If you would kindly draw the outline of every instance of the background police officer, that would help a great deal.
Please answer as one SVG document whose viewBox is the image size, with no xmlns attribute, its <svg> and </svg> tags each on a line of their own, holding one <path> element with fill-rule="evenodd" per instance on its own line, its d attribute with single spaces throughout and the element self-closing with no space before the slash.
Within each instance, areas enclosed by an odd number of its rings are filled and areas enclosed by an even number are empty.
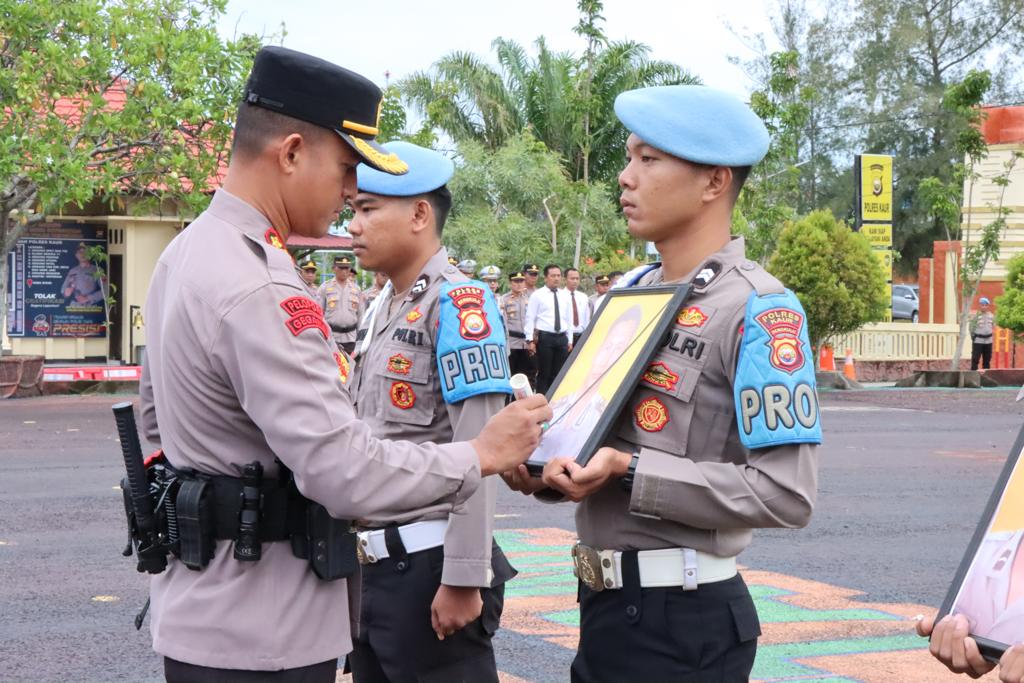
<svg viewBox="0 0 1024 683">
<path fill-rule="evenodd" d="M 311 260 L 306 260 L 300 267 L 300 275 L 307 286 L 316 289 L 317 267 L 315 263 Z"/>
<path fill-rule="evenodd" d="M 358 415 L 369 423 L 376 437 L 441 443 L 474 437 L 482 424 L 501 409 L 509 393 L 503 331 L 492 294 L 482 283 L 471 280 L 447 263 L 447 253 L 439 240 L 452 201 L 446 185 L 454 170 L 451 160 L 436 152 L 401 141 L 385 145 L 410 165 L 406 176 L 389 175 L 362 165 L 358 170 L 358 194 L 352 202 L 354 217 L 349 228 L 361 266 L 387 273 L 391 283 L 365 320 L 354 390 Z M 358 628 L 349 662 L 356 683 L 435 680 L 498 681 L 491 637 L 497 628 L 503 602 L 504 583 L 515 574 L 491 536 L 496 494 L 495 479 L 490 477 L 467 502 L 463 511 L 453 515 L 433 507 L 360 521 L 361 591 L 351 597 Z M 473 357 L 484 359 L 495 353 L 499 364 L 484 377 L 469 373 L 466 362 Z"/>
<path fill-rule="evenodd" d="M 524 264 L 522 271 L 525 277 L 525 290 L 528 296 L 532 294 L 537 288 L 537 284 L 540 272 L 539 266 L 534 263 Z"/>
<path fill-rule="evenodd" d="M 237 117 L 230 165 L 224 184 L 190 229 L 180 233 L 164 251 L 154 272 L 146 305 L 149 341 L 140 392 L 144 436 L 161 446 L 170 465 L 217 477 L 209 503 L 216 509 L 238 505 L 238 493 L 221 487 L 236 482 L 247 463 L 259 462 L 266 484 L 276 484 L 280 463 L 290 469 L 299 491 L 339 519 L 392 515 L 404 509 L 458 510 L 476 489 L 481 476 L 525 458 L 539 440 L 535 421 L 549 419 L 550 411 L 526 409 L 544 403 L 516 401 L 489 423 L 474 441 L 436 446 L 376 440 L 355 416 L 328 327 L 284 247 L 290 233 L 321 238 L 355 188 L 355 166 L 360 159 L 385 171 L 402 172 L 405 164 L 372 141 L 382 92 L 367 79 L 319 59 L 279 47 L 266 47 L 257 55 Z M 320 580 L 286 539 L 256 543 L 262 557 L 252 562 L 234 558 L 239 546 L 218 526 L 215 548 L 205 567 L 195 572 L 174 557 L 150 582 L 153 648 L 165 658 L 165 677 L 171 682 L 335 681 L 337 657 L 350 649 L 346 580 Z M 286 518 L 262 519 L 260 529 L 288 529 Z"/>
<path fill-rule="evenodd" d="M 589 297 L 588 303 L 591 315 L 591 318 L 596 313 L 610 288 L 610 281 L 608 276 L 599 274 L 595 278 L 595 293 Z"/>
<path fill-rule="evenodd" d="M 360 289 L 352 275 L 352 260 L 347 256 L 339 256 L 334 259 L 334 277 L 321 285 L 318 292 L 320 303 L 336 344 L 351 356 L 354 349 L 358 324 L 364 310 L 364 303 Z"/>
<path fill-rule="evenodd" d="M 732 210 L 747 170 L 768 150 L 768 134 L 760 120 L 747 106 L 725 93 L 700 86 L 666 86 L 627 92 L 616 98 L 615 111 L 631 133 L 627 141 L 627 165 L 619 176 L 622 203 L 632 237 L 654 242 L 664 261 L 624 275 L 623 286 L 691 282 L 693 290 L 666 342 L 653 357 L 659 372 L 644 375 L 612 429 L 613 436 L 584 467 L 559 457 L 547 464 L 542 481 L 572 500 L 581 501 L 575 514 L 580 542 L 574 553 L 580 588 L 581 638 L 572 669 L 572 681 L 748 681 L 760 628 L 753 602 L 736 568 L 736 555 L 749 544 L 754 527 L 801 527 L 808 522 L 817 491 L 817 445 L 821 437 L 811 353 L 803 311 L 795 296 L 744 254 L 743 238 L 729 239 Z M 505 476 L 512 486 L 532 490 L 522 468 Z"/>
<path fill-rule="evenodd" d="M 528 346 L 524 328 L 527 307 L 529 296 L 525 289 L 525 278 L 523 272 L 515 272 L 510 274 L 509 279 L 510 291 L 501 297 L 500 304 L 508 336 L 508 341 L 510 372 L 514 374 L 525 374 L 534 387 L 536 384 L 536 364 L 528 350 Z"/>
</svg>

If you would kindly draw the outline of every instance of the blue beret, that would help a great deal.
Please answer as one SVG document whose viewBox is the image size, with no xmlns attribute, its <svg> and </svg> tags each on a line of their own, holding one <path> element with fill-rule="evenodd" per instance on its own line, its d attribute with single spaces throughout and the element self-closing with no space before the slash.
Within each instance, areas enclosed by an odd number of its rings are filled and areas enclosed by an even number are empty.
<svg viewBox="0 0 1024 683">
<path fill-rule="evenodd" d="M 393 175 L 379 171 L 362 162 L 357 168 L 358 191 L 381 195 L 409 197 L 428 193 L 445 185 L 454 173 L 454 162 L 437 152 L 403 141 L 393 141 L 383 145 L 384 149 L 406 162 L 409 168 L 408 172 L 402 175 Z"/>
<path fill-rule="evenodd" d="M 986 297 L 981 297 L 980 300 L 980 304 L 984 305 L 988 305 L 992 302 Z"/>
<path fill-rule="evenodd" d="M 731 94 L 704 86 L 675 85 L 644 88 L 621 93 L 615 100 L 614 107 L 616 114 L 626 127 L 649 145 L 682 159 L 701 164 L 736 167 L 751 166 L 763 158 L 769 148 L 769 134 L 760 118 L 745 104 Z"/>
</svg>

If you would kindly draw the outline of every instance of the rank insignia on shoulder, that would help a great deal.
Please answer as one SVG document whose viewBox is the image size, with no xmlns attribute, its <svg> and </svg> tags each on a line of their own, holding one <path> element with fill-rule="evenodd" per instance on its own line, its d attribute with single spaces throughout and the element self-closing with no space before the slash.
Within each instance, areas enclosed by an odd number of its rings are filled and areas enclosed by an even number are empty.
<svg viewBox="0 0 1024 683">
<path fill-rule="evenodd" d="M 741 442 L 749 449 L 804 443 L 818 444 L 822 441 L 814 368 L 809 356 L 810 347 L 806 326 L 806 316 L 798 299 L 790 290 L 783 293 L 760 296 L 753 292 L 748 300 L 745 319 L 741 329 L 742 338 L 734 385 L 734 399 Z"/>
<path fill-rule="evenodd" d="M 392 383 L 390 390 L 390 397 L 392 404 L 401 409 L 406 410 L 410 409 L 415 405 L 416 399 L 416 395 L 411 385 L 406 382 L 399 381 Z"/>
<path fill-rule="evenodd" d="M 693 279 L 693 285 L 699 289 L 703 289 L 709 285 L 721 271 L 721 264 L 715 261 L 709 261 L 703 265 L 701 269 Z"/>
<path fill-rule="evenodd" d="M 389 358 L 386 367 L 388 371 L 404 375 L 408 375 L 412 369 L 413 361 L 401 354 L 395 354 Z"/>
<path fill-rule="evenodd" d="M 412 323 L 416 322 L 422 318 L 423 316 L 419 309 L 419 306 L 417 306 L 406 315 L 407 322 Z"/>
<path fill-rule="evenodd" d="M 295 296 L 283 300 L 280 304 L 281 308 L 287 313 L 288 317 L 285 324 L 291 333 L 296 336 L 309 329 L 314 329 L 320 331 L 326 340 L 330 338 L 329 327 L 324 319 L 322 310 L 318 304 L 307 297 Z"/>
<path fill-rule="evenodd" d="M 277 249 L 286 250 L 285 243 L 281 235 L 277 229 L 273 228 L 269 228 L 264 234 L 264 241 Z"/>
<path fill-rule="evenodd" d="M 642 381 L 655 386 L 671 391 L 675 388 L 680 378 L 678 374 L 673 372 L 664 362 L 657 361 L 650 364 L 642 376 Z"/>
<path fill-rule="evenodd" d="M 335 351 L 334 355 L 339 371 L 339 376 L 342 384 L 346 384 L 350 374 L 350 363 L 343 353 L 339 351 Z"/>
<path fill-rule="evenodd" d="M 699 306 L 691 306 L 681 310 L 677 317 L 677 324 L 686 327 L 702 327 L 707 321 L 709 316 L 703 312 Z"/>
<path fill-rule="evenodd" d="M 508 360 L 503 325 L 491 326 L 489 319 L 498 319 L 500 315 L 492 293 L 479 281 L 446 282 L 441 285 L 436 337 L 436 356 L 442 393 L 446 402 L 455 403 L 476 395 L 490 393 L 510 393 Z"/>
<path fill-rule="evenodd" d="M 421 275 L 415 282 L 410 291 L 410 297 L 414 300 L 418 299 L 427 290 L 430 280 L 430 278 L 426 275 Z"/>
<path fill-rule="evenodd" d="M 660 432 L 670 420 L 670 416 L 666 407 L 658 398 L 648 398 L 639 403 L 634 412 L 636 423 L 643 430 L 649 432 Z"/>
</svg>

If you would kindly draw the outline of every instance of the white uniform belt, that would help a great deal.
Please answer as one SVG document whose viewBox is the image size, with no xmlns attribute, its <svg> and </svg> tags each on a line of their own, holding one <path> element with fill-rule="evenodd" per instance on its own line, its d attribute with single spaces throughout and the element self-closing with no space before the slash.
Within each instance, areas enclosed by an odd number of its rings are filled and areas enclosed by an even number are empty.
<svg viewBox="0 0 1024 683">
<path fill-rule="evenodd" d="M 445 535 L 448 525 L 447 519 L 416 522 L 398 527 L 398 532 L 406 552 L 410 554 L 443 545 Z M 360 564 L 371 564 L 389 557 L 390 555 L 386 545 L 384 528 L 367 531 L 357 532 L 357 548 Z"/>
<path fill-rule="evenodd" d="M 685 590 L 694 590 L 701 584 L 713 583 L 733 578 L 737 573 L 735 557 L 721 557 L 688 548 L 671 548 L 665 549 L 641 551 L 637 552 L 640 584 L 642 588 L 671 587 L 681 587 Z M 622 551 L 600 550 L 578 543 L 572 550 L 575 575 L 593 591 L 623 588 Z"/>
</svg>

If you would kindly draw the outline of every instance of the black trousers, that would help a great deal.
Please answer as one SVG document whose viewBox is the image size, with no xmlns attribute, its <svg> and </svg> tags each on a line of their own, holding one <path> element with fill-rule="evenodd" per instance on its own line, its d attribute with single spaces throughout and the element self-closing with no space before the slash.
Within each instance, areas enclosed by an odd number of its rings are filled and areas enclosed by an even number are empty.
<svg viewBox="0 0 1024 683">
<path fill-rule="evenodd" d="M 981 361 L 983 369 L 990 369 L 991 365 L 991 361 L 993 344 L 991 342 L 982 344 L 983 343 L 972 342 L 971 366 L 971 370 L 978 370 L 979 366 L 979 360 Z"/>
<path fill-rule="evenodd" d="M 511 374 L 523 374 L 527 376 L 532 386 L 536 386 L 536 366 L 535 357 L 530 355 L 527 349 L 514 349 L 509 352 L 509 362 Z"/>
<path fill-rule="evenodd" d="M 496 582 L 488 589 L 481 589 L 483 604 L 481 616 L 451 636 L 439 641 L 431 625 L 431 604 L 440 585 L 443 565 L 443 548 L 439 547 L 407 555 L 390 553 L 391 557 L 361 568 L 360 613 L 358 633 L 353 633 L 353 650 L 348 656 L 347 669 L 351 671 L 355 683 L 498 683 L 497 669 L 491 640 L 498 628 L 503 607 L 504 583 L 515 573 L 496 544 L 491 549 Z"/>
<path fill-rule="evenodd" d="M 581 629 L 578 651 L 571 667 L 571 683 L 618 683 L 628 681 L 650 683 L 746 683 L 754 663 L 760 626 L 753 601 L 740 575 L 725 581 L 701 585 L 696 591 L 685 591 L 680 588 L 639 588 L 638 570 L 633 569 L 634 585 L 617 590 L 594 592 L 584 586 L 580 588 Z M 626 568 L 628 553 L 623 558 L 624 573 L 631 574 Z"/>
<path fill-rule="evenodd" d="M 552 333 L 540 331 L 538 335 L 538 339 L 536 347 L 536 355 L 538 367 L 536 392 L 541 394 L 546 393 L 557 377 L 568 355 L 568 341 L 565 333 Z"/>
<path fill-rule="evenodd" d="M 337 659 L 303 667 L 274 671 L 229 670 L 193 665 L 164 657 L 164 672 L 166 683 L 334 683 L 337 675 Z"/>
</svg>

